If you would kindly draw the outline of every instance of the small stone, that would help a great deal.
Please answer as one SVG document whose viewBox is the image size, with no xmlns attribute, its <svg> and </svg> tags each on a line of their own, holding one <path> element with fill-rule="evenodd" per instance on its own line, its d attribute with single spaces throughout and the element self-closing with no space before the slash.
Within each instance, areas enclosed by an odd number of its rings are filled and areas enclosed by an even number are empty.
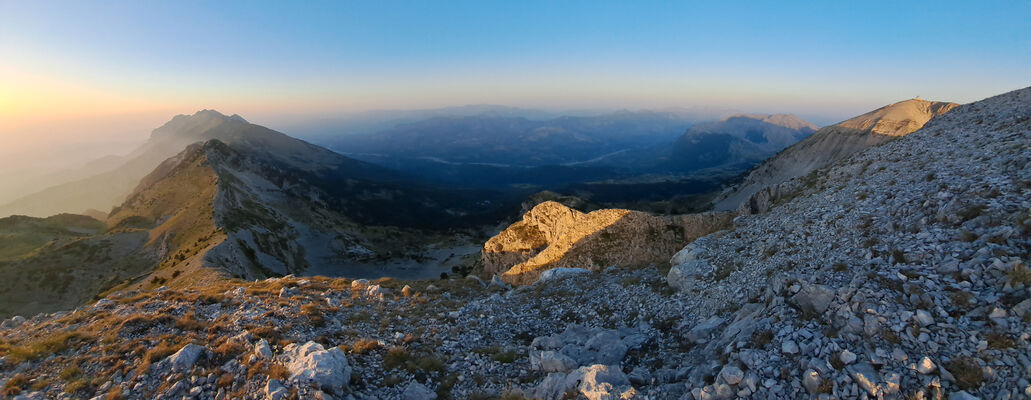
<svg viewBox="0 0 1031 400">
<path fill-rule="evenodd" d="M 922 310 L 917 310 L 914 316 L 915 320 L 922 326 L 927 326 L 933 324 L 934 320 L 931 314 L 928 311 L 920 309 Z"/>
<path fill-rule="evenodd" d="M 928 374 L 932 373 L 936 368 L 936 364 L 928 357 L 923 357 L 917 364 L 917 371 L 922 374 Z"/>
<path fill-rule="evenodd" d="M 843 364 L 848 365 L 856 361 L 857 355 L 846 349 L 841 352 L 839 359 Z"/>
<path fill-rule="evenodd" d="M 849 367 L 848 371 L 853 381 L 872 396 L 877 396 L 881 392 L 881 388 L 879 384 L 880 380 L 880 376 L 875 368 L 870 363 L 859 363 Z"/>
<path fill-rule="evenodd" d="M 282 400 L 286 398 L 289 394 L 287 390 L 278 379 L 269 379 L 266 384 L 264 388 L 265 395 L 267 399 L 272 400 Z"/>
<path fill-rule="evenodd" d="M 437 398 L 437 394 L 425 386 L 417 382 L 412 382 L 406 387 L 400 397 L 404 400 L 432 400 Z"/>
<path fill-rule="evenodd" d="M 786 354 L 798 354 L 799 350 L 798 344 L 792 340 L 787 340 L 782 343 L 781 351 Z"/>
<path fill-rule="evenodd" d="M 802 378 L 802 384 L 810 394 L 816 394 L 819 390 L 821 383 L 820 375 L 815 369 L 810 369 L 805 371 Z"/>
<path fill-rule="evenodd" d="M 269 360 L 273 359 L 273 354 L 270 346 L 266 339 L 262 339 L 255 343 L 253 353 L 256 358 L 260 359 Z"/>
<path fill-rule="evenodd" d="M 980 400 L 979 398 L 970 394 L 965 391 L 961 391 L 957 392 L 954 392 L 949 395 L 949 400 Z"/>
<path fill-rule="evenodd" d="M 167 358 L 166 360 L 174 371 L 186 371 L 192 368 L 196 361 L 205 353 L 205 347 L 194 344 L 188 344 L 172 355 Z"/>
<path fill-rule="evenodd" d="M 731 365 L 727 365 L 721 370 L 720 375 L 728 385 L 736 385 L 741 382 L 744 377 L 743 371 L 739 368 L 735 366 Z"/>
</svg>

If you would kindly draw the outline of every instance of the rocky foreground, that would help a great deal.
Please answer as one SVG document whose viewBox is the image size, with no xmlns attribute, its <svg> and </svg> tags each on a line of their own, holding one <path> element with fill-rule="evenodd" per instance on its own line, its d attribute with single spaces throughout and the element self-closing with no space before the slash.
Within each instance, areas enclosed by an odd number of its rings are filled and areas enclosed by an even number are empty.
<svg viewBox="0 0 1031 400">
<path fill-rule="evenodd" d="M 771 212 L 737 217 L 732 228 L 702 237 L 675 255 L 669 267 L 584 269 L 560 268 L 544 271 L 535 285 L 512 287 L 499 280 L 379 281 L 290 277 L 253 282 L 228 281 L 184 291 L 168 289 L 120 293 L 72 312 L 5 320 L 0 331 L 0 382 L 7 397 L 133 399 L 252 399 L 607 398 L 674 399 L 793 398 L 1018 399 L 1031 397 L 1031 272 L 1027 265 L 1031 241 L 1031 88 L 960 107 L 933 120 L 916 133 L 857 154 L 829 168 L 798 179 L 770 199 Z"/>
</svg>

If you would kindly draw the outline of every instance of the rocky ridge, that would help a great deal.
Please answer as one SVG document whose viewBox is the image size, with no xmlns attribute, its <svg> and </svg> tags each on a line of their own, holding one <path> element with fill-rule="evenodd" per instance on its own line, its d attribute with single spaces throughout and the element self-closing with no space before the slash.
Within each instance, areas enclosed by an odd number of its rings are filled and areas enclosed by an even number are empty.
<svg viewBox="0 0 1031 400">
<path fill-rule="evenodd" d="M 947 113 L 958 105 L 954 103 L 931 101 L 915 98 L 886 106 L 840 123 L 822 128 L 803 140 L 786 148 L 775 156 L 763 162 L 749 172 L 744 181 L 719 196 L 713 203 L 716 210 L 732 210 L 747 206 L 748 199 L 758 192 L 770 188 L 796 177 L 805 175 L 815 170 L 826 167 L 855 153 L 916 131 L 934 117 Z"/>
<path fill-rule="evenodd" d="M 1026 264 L 1031 246 L 1031 87 L 959 107 L 903 138 L 858 153 L 800 181 L 767 213 L 736 217 L 732 228 L 702 237 L 672 257 L 670 269 L 609 267 L 595 271 L 554 273 L 536 284 L 513 288 L 500 281 L 482 282 L 478 278 L 408 282 L 285 277 L 253 282 L 230 281 L 194 288 L 119 293 L 71 312 L 10 319 L 0 325 L 0 380 L 7 395 L 28 398 L 344 398 L 514 398 L 783 399 L 806 398 L 1017 399 L 1031 397 L 1031 273 Z"/>
</svg>

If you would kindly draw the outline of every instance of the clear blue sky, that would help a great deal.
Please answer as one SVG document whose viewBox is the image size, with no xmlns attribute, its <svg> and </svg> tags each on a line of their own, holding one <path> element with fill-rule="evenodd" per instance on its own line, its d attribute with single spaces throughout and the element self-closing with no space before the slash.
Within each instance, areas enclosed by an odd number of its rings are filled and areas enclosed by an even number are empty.
<svg viewBox="0 0 1031 400">
<path fill-rule="evenodd" d="M 1031 85 L 1031 1 L 821 1 L 817 2 L 659 1 L 423 1 L 301 2 L 73 1 L 65 2 L 0 0 L 0 105 L 10 110 L 1 115 L 29 127 L 37 116 L 60 108 L 78 117 L 136 112 L 188 112 L 202 107 L 253 115 L 341 112 L 385 108 L 418 108 L 483 103 L 543 108 L 646 107 L 714 105 L 754 112 L 779 112 L 846 117 L 911 96 L 965 102 Z"/>
</svg>

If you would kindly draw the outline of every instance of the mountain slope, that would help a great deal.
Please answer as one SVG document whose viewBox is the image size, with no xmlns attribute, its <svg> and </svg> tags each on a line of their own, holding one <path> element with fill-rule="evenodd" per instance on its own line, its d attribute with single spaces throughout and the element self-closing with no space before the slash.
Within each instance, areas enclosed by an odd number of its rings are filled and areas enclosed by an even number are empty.
<svg viewBox="0 0 1031 400">
<path fill-rule="evenodd" d="M 1026 397 L 1031 391 L 1026 379 L 1031 364 L 1026 352 L 1031 341 L 1031 271 L 1026 263 L 1031 255 L 1031 162 L 1031 87 L 960 106 L 929 121 L 922 128 L 902 138 L 863 151 L 804 177 L 785 183 L 794 190 L 766 213 L 737 217 L 734 230 L 703 237 L 685 249 L 684 257 L 674 260 L 667 280 L 684 294 L 682 308 L 693 311 L 695 332 L 704 332 L 703 348 L 692 350 L 698 361 L 719 355 L 733 361 L 726 364 L 758 373 L 758 381 L 774 379 L 784 399 L 829 392 L 839 398 L 969 398 Z M 762 337 L 764 343 L 727 354 L 733 343 Z M 700 393 L 719 390 L 720 381 L 695 383 Z M 779 369 L 803 366 L 778 377 Z M 1019 358 L 1026 361 L 1007 363 L 998 360 Z M 741 299 L 754 299 L 738 308 Z"/>
<path fill-rule="evenodd" d="M 245 144 L 226 144 L 216 139 L 190 146 L 179 155 L 165 162 L 143 180 L 122 206 L 114 209 L 107 222 L 114 228 L 133 227 L 148 229 L 150 237 L 148 246 L 157 246 L 166 259 L 159 268 L 161 278 L 170 279 L 169 274 L 179 270 L 185 278 L 187 271 L 205 270 L 248 279 L 302 273 L 332 275 L 355 273 L 348 268 L 375 265 L 391 258 L 414 254 L 449 230 L 475 226 L 493 220 L 501 202 L 491 203 L 490 192 L 439 191 L 410 185 L 367 179 L 375 169 L 352 168 L 353 163 L 340 155 L 338 162 L 326 161 L 318 166 L 298 165 Z"/>
<path fill-rule="evenodd" d="M 776 184 L 826 166 L 864 149 L 878 145 L 918 130 L 933 117 L 944 114 L 959 105 L 954 103 L 928 101 L 917 98 L 895 103 L 834 125 L 822 128 L 800 142 L 789 147 L 750 171 L 744 181 L 718 199 L 714 203 L 717 210 L 735 209 L 752 195 L 765 187 Z"/>
<path fill-rule="evenodd" d="M 178 115 L 162 126 L 153 131 L 149 140 L 134 152 L 125 157 L 126 161 L 118 167 L 92 176 L 48 188 L 6 204 L 0 206 L 0 215 L 18 214 L 43 217 L 63 212 L 82 212 L 89 209 L 108 210 L 122 202 L 143 177 L 165 160 L 179 153 L 189 144 L 212 139 L 217 139 L 227 143 L 237 144 L 293 167 L 306 170 L 342 166 L 352 169 L 354 175 L 372 179 L 390 180 L 398 178 L 386 170 L 340 156 L 326 149 L 290 137 L 267 128 L 249 123 L 237 115 L 226 116 L 213 110 L 203 110 L 191 115 Z"/>
</svg>

